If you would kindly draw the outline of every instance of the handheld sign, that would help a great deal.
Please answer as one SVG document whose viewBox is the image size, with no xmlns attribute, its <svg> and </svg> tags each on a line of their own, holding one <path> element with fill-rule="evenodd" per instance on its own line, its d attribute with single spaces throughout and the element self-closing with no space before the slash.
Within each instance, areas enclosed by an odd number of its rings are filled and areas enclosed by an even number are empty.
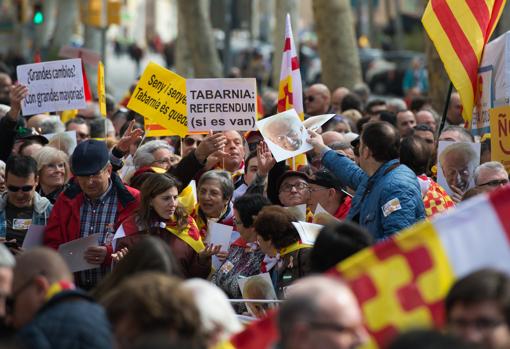
<svg viewBox="0 0 510 349">
<path fill-rule="evenodd" d="M 188 133 L 186 111 L 186 82 L 184 78 L 164 68 L 151 61 L 147 66 L 137 85 L 134 90 L 127 107 L 171 131 L 171 135 L 178 135 L 183 137 Z"/>
<path fill-rule="evenodd" d="M 99 60 L 98 67 L 98 77 L 97 88 L 98 98 L 100 110 L 100 114 L 104 117 L 106 117 L 107 113 L 106 108 L 106 95 L 105 86 L 104 71 L 104 67 L 103 63 Z"/>
<path fill-rule="evenodd" d="M 241 78 L 239 79 L 188 79 L 186 82 L 187 103 L 188 127 L 190 131 L 208 131 L 239 130 L 246 131 L 255 129 L 255 124 L 257 119 L 256 104 L 256 79 L 252 78 Z"/>
<path fill-rule="evenodd" d="M 507 173 L 510 169 L 510 106 L 502 106 L 490 110 L 490 119 L 491 141 L 491 161 L 498 161 L 506 167 Z"/>
<path fill-rule="evenodd" d="M 22 102 L 22 109 L 23 115 L 28 115 L 74 109 L 81 109 L 86 108 L 86 104 L 82 71 L 81 59 L 64 60 L 54 61 L 23 65 L 17 66 L 17 78 L 20 83 L 27 86 L 29 91 L 28 95 Z"/>
</svg>

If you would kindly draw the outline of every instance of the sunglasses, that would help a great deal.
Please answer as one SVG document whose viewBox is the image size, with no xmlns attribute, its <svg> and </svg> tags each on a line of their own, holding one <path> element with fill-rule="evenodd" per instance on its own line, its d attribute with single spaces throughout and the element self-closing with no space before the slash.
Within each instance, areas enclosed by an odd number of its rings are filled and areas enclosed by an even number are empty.
<svg viewBox="0 0 510 349">
<path fill-rule="evenodd" d="M 315 98 L 315 96 L 307 96 L 306 98 L 305 96 L 305 101 L 310 102 L 314 102 Z"/>
<path fill-rule="evenodd" d="M 28 186 L 21 186 L 21 187 L 9 185 L 7 187 L 8 191 L 13 192 L 17 192 L 21 190 L 23 192 L 29 192 L 34 188 L 33 184 L 32 186 L 26 185 Z"/>
<path fill-rule="evenodd" d="M 503 179 L 499 180 L 494 180 L 481 184 L 477 185 L 480 187 L 483 186 L 492 186 L 490 187 L 502 186 L 508 184 L 509 180 L 507 179 Z"/>
<path fill-rule="evenodd" d="M 196 141 L 197 146 L 200 145 L 201 141 L 202 140 L 196 140 L 192 138 L 184 138 L 183 142 L 188 146 L 191 146 L 195 144 Z"/>
</svg>

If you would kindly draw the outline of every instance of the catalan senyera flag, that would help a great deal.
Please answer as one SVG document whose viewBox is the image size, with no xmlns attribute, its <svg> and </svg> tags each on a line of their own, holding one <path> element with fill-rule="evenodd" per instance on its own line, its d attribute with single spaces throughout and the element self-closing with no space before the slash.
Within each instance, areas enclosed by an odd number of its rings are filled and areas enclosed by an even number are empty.
<svg viewBox="0 0 510 349">
<path fill-rule="evenodd" d="M 301 76 L 299 68 L 299 63 L 296 48 L 294 42 L 292 31 L 290 15 L 288 13 L 286 16 L 285 39 L 283 51 L 279 85 L 278 102 L 277 109 L 278 113 L 294 108 L 302 121 L 304 120 L 303 95 Z M 306 154 L 302 154 L 295 157 L 294 160 L 289 159 L 289 165 L 295 170 L 301 165 L 307 165 Z"/>
<path fill-rule="evenodd" d="M 370 342 L 364 348 L 383 348 L 398 332 L 415 327 L 441 327 L 445 321 L 443 303 L 449 289 L 456 279 L 476 270 L 486 267 L 493 267 L 510 273 L 510 185 L 497 191 L 470 199 L 448 212 L 434 216 L 432 220 L 422 221 L 390 239 L 362 251 L 342 262 L 328 273 L 333 277 L 339 277 L 346 281 L 356 295 L 364 316 L 366 327 L 371 336 Z M 257 348 L 269 348 L 277 341 L 278 334 L 275 329 L 265 332 L 254 332 L 260 325 L 255 324 L 247 329 L 253 333 L 250 340 L 245 332 L 233 337 L 226 348 L 247 349 L 254 348 L 251 341 L 257 341 Z M 263 344 L 257 336 L 265 339 Z"/>
<path fill-rule="evenodd" d="M 430 0 L 422 17 L 422 23 L 439 54 L 449 78 L 459 93 L 463 107 L 463 116 L 465 120 L 471 122 L 477 84 L 478 69 L 484 48 L 494 30 L 507 0 Z"/>
</svg>

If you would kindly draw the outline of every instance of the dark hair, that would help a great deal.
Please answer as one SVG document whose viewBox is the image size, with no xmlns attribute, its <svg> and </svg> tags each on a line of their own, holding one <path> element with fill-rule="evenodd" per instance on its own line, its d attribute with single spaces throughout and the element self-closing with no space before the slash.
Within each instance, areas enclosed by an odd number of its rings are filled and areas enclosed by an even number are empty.
<svg viewBox="0 0 510 349">
<path fill-rule="evenodd" d="M 360 97 L 357 94 L 353 93 L 347 93 L 342 100 L 340 108 L 342 112 L 347 110 L 354 109 L 359 111 L 360 113 L 362 110 L 362 101 Z"/>
<path fill-rule="evenodd" d="M 6 160 L 5 176 L 7 179 L 8 173 L 18 177 L 24 178 L 28 178 L 32 173 L 37 178 L 37 163 L 35 159 L 29 156 L 17 155 L 12 155 Z"/>
<path fill-rule="evenodd" d="M 456 281 L 450 290 L 446 298 L 445 303 L 446 315 L 448 320 L 454 306 L 460 303 L 461 305 L 472 306 L 487 301 L 492 301 L 497 303 L 498 307 L 505 319 L 507 326 L 510 326 L 510 278 L 506 273 L 493 269 L 486 268 L 474 272 Z"/>
<path fill-rule="evenodd" d="M 364 116 L 356 122 L 356 127 L 360 133 L 361 131 L 362 133 L 363 128 L 371 119 L 371 117 L 369 116 Z"/>
<path fill-rule="evenodd" d="M 384 110 L 386 111 L 381 111 L 379 115 L 380 117 L 380 121 L 385 121 L 393 125 L 394 126 L 396 126 L 397 122 L 397 117 L 395 113 L 390 111 L 388 111 Z"/>
<path fill-rule="evenodd" d="M 170 247 L 162 240 L 156 237 L 145 235 L 131 247 L 125 257 L 120 260 L 115 266 L 112 272 L 107 275 L 91 292 L 92 297 L 99 301 L 109 292 L 120 284 L 124 280 L 136 274 L 147 271 L 159 272 L 175 276 L 182 276 L 179 265 Z"/>
<path fill-rule="evenodd" d="M 65 123 L 65 127 L 67 128 L 70 124 L 76 124 L 81 125 L 83 124 L 88 125 L 86 121 L 81 117 L 76 117 L 69 120 Z"/>
<path fill-rule="evenodd" d="M 412 128 L 416 131 L 423 131 L 430 132 L 434 134 L 434 132 L 432 128 L 429 125 L 425 124 L 418 124 Z"/>
<path fill-rule="evenodd" d="M 372 114 L 373 116 L 372 108 L 376 106 L 386 105 L 386 103 L 384 100 L 380 99 L 374 99 L 370 101 L 366 104 L 365 111 L 368 114 Z"/>
<path fill-rule="evenodd" d="M 257 157 L 257 152 L 255 149 L 254 151 L 250 151 L 247 156 L 245 160 L 245 165 L 247 166 L 250 160 Z"/>
<path fill-rule="evenodd" d="M 292 223 L 295 219 L 294 215 L 289 211 L 281 206 L 272 205 L 270 206 L 265 206 L 257 216 L 253 224 L 258 235 L 259 235 L 265 240 L 271 240 L 273 245 L 276 249 L 280 249 L 286 247 L 299 240 L 299 235 Z"/>
<path fill-rule="evenodd" d="M 409 107 L 409 109 L 415 113 L 418 111 L 420 111 L 426 104 L 430 104 L 431 102 L 429 98 L 422 96 L 414 96 L 411 100 Z"/>
<path fill-rule="evenodd" d="M 425 141 L 416 135 L 412 135 L 404 138 L 400 145 L 400 162 L 405 165 L 409 167 L 417 175 L 421 175 L 427 172 L 431 156 L 430 151 Z"/>
<path fill-rule="evenodd" d="M 408 331 L 402 334 L 392 341 L 388 348 L 389 349 L 410 349 L 408 348 L 416 349 L 468 349 L 470 348 L 475 349 L 469 344 L 465 343 L 459 338 L 454 337 L 450 335 L 439 332 L 436 330 L 422 329 Z"/>
<path fill-rule="evenodd" d="M 398 130 L 393 126 L 386 122 L 371 122 L 364 125 L 361 137 L 363 144 L 369 148 L 372 153 L 373 158 L 377 161 L 384 162 L 399 158 L 400 144 L 400 138 Z"/>
<path fill-rule="evenodd" d="M 368 232 L 357 224 L 347 221 L 330 223 L 322 228 L 316 240 L 310 256 L 311 268 L 313 272 L 321 273 L 326 271 L 345 259 L 359 251 L 373 244 L 373 238 Z"/>
<path fill-rule="evenodd" d="M 151 226 L 154 221 L 156 215 L 151 206 L 151 199 L 173 187 L 178 189 L 180 186 L 179 182 L 173 177 L 170 175 L 165 173 L 163 174 L 154 174 L 148 177 L 143 184 L 140 191 L 141 193 L 141 198 L 137 216 L 139 224 L 145 229 L 150 231 Z M 178 227 L 182 228 L 187 225 L 188 215 L 182 207 L 177 207 L 175 211 L 175 215 Z"/>
<path fill-rule="evenodd" d="M 264 196 L 260 194 L 247 194 L 235 200 L 233 207 L 238 213 L 241 220 L 242 225 L 247 228 L 251 227 L 254 221 L 254 217 L 260 212 L 263 207 L 271 205 L 271 202 Z"/>
</svg>

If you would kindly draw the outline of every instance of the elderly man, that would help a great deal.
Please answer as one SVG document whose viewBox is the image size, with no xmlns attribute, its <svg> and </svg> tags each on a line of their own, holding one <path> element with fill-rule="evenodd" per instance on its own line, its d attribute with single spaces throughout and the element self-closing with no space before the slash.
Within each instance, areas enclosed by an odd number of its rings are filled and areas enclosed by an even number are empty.
<svg viewBox="0 0 510 349">
<path fill-rule="evenodd" d="M 264 126 L 263 132 L 271 142 L 283 149 L 290 152 L 296 151 L 303 145 L 302 134 L 305 130 L 299 119 L 292 115 L 281 115 L 277 118 L 274 118 L 268 121 Z"/>
<path fill-rule="evenodd" d="M 510 279 L 506 273 L 491 269 L 483 269 L 465 276 L 457 281 L 450 290 L 445 301 L 447 329 L 450 333 L 461 338 L 469 343 L 476 345 L 481 348 L 494 349 L 510 348 Z"/>
<path fill-rule="evenodd" d="M 427 125 L 432 129 L 435 134 L 437 126 L 437 121 L 433 113 L 429 110 L 424 109 L 426 110 L 421 110 L 416 113 L 416 122 L 419 126 L 419 124 L 423 124 Z"/>
<path fill-rule="evenodd" d="M 88 125 L 84 119 L 80 118 L 75 118 L 68 120 L 65 125 L 67 131 L 76 131 L 76 136 L 77 142 L 78 144 L 86 140 L 90 137 L 90 130 Z"/>
<path fill-rule="evenodd" d="M 412 134 L 413 132 L 413 128 L 416 124 L 416 119 L 414 114 L 410 110 L 406 110 L 404 111 L 398 112 L 396 115 L 397 125 L 396 125 L 401 137 L 402 138 L 406 137 Z"/>
<path fill-rule="evenodd" d="M 290 207 L 305 204 L 308 202 L 309 197 L 310 193 L 309 192 L 308 177 L 305 173 L 296 171 L 287 171 L 279 178 L 277 186 L 278 190 L 278 196 L 279 204 L 285 207 Z"/>
<path fill-rule="evenodd" d="M 477 167 L 474 172 L 474 182 L 477 187 L 483 187 L 488 189 L 489 191 L 494 190 L 504 185 L 508 184 L 509 180 L 508 174 L 504 166 L 500 162 L 494 161 L 490 161 L 482 164 Z"/>
<path fill-rule="evenodd" d="M 41 196 L 35 191 L 38 184 L 37 167 L 37 163 L 33 158 L 25 156 L 10 156 L 6 163 L 6 182 L 7 192 L 0 199 L 0 236 L 6 239 L 9 243 L 11 248 L 15 249 L 22 245 L 27 231 L 30 225 L 46 225 L 52 209 L 52 206 L 49 200 Z"/>
<path fill-rule="evenodd" d="M 446 118 L 447 125 L 459 126 L 463 126 L 464 120 L 462 114 L 462 105 L 459 93 L 454 92 L 451 95 Z"/>
<path fill-rule="evenodd" d="M 139 194 L 137 190 L 124 185 L 119 177 L 112 169 L 109 159 L 109 152 L 104 142 L 93 140 L 89 140 L 78 144 L 71 158 L 71 169 L 76 179 L 58 198 L 47 225 L 44 236 L 44 245 L 57 249 L 61 244 L 94 234 L 98 234 L 98 246 L 89 247 L 84 255 L 86 261 L 96 266 L 96 268 L 80 272 L 77 276 L 77 284 L 87 290 L 93 288 L 110 270 L 112 248 L 111 244 L 114 234 L 121 222 L 131 215 L 139 205 Z"/>
<path fill-rule="evenodd" d="M 307 115 L 312 116 L 320 115 L 328 113 L 331 109 L 330 108 L 331 98 L 331 94 L 328 87 L 323 84 L 314 84 L 309 87 L 305 92 L 304 100 L 305 104 L 305 111 Z"/>
<path fill-rule="evenodd" d="M 311 211 L 315 213 L 318 203 L 329 213 L 336 218 L 341 219 L 345 219 L 349 211 L 351 204 L 351 197 L 345 193 L 341 183 L 333 174 L 327 170 L 320 170 L 308 179 L 310 196 L 309 195 L 308 205 Z"/>
<path fill-rule="evenodd" d="M 359 166 L 342 154 L 339 154 L 324 145 L 321 136 L 310 130 L 310 137 L 308 141 L 314 148 L 315 152 L 321 154 L 322 164 L 336 176 L 343 183 L 356 191 L 349 213 L 347 218 L 357 222 L 371 233 L 375 240 L 383 240 L 405 228 L 414 224 L 425 217 L 424 205 L 421 199 L 421 190 L 415 174 L 407 166 L 399 164 L 400 139 L 398 132 L 391 124 L 384 122 L 372 122 L 365 125 L 360 136 L 359 153 Z"/>
<path fill-rule="evenodd" d="M 62 349 L 71 347 L 85 349 L 103 349 L 112 348 L 113 340 L 109 323 L 102 307 L 94 303 L 92 299 L 83 292 L 76 289 L 72 281 L 73 277 L 65 262 L 59 254 L 49 249 L 40 247 L 25 253 L 18 258 L 14 273 L 12 292 L 10 299 L 13 309 L 13 324 L 19 331 L 17 335 L 19 341 L 25 348 L 45 348 Z"/>
<path fill-rule="evenodd" d="M 463 194 L 470 188 L 474 186 L 473 176 L 475 168 L 479 165 L 479 159 L 478 155 L 468 143 L 459 143 L 453 143 L 447 146 L 439 155 L 439 164 L 441 167 L 446 183 L 438 183 L 444 186 L 447 191 L 455 202 L 459 202 L 461 199 Z"/>
<path fill-rule="evenodd" d="M 340 281 L 324 276 L 315 276 L 299 280 L 289 291 L 290 295 L 287 301 L 281 306 L 278 316 L 278 326 L 280 333 L 279 349 L 310 349 L 314 348 L 329 349 L 354 349 L 367 342 L 368 336 L 363 324 L 362 315 L 355 297 L 347 285 Z"/>
<path fill-rule="evenodd" d="M 448 126 L 444 128 L 439 137 L 439 141 L 465 142 L 472 143 L 474 142 L 474 139 L 470 132 L 463 128 L 459 126 Z"/>
</svg>

